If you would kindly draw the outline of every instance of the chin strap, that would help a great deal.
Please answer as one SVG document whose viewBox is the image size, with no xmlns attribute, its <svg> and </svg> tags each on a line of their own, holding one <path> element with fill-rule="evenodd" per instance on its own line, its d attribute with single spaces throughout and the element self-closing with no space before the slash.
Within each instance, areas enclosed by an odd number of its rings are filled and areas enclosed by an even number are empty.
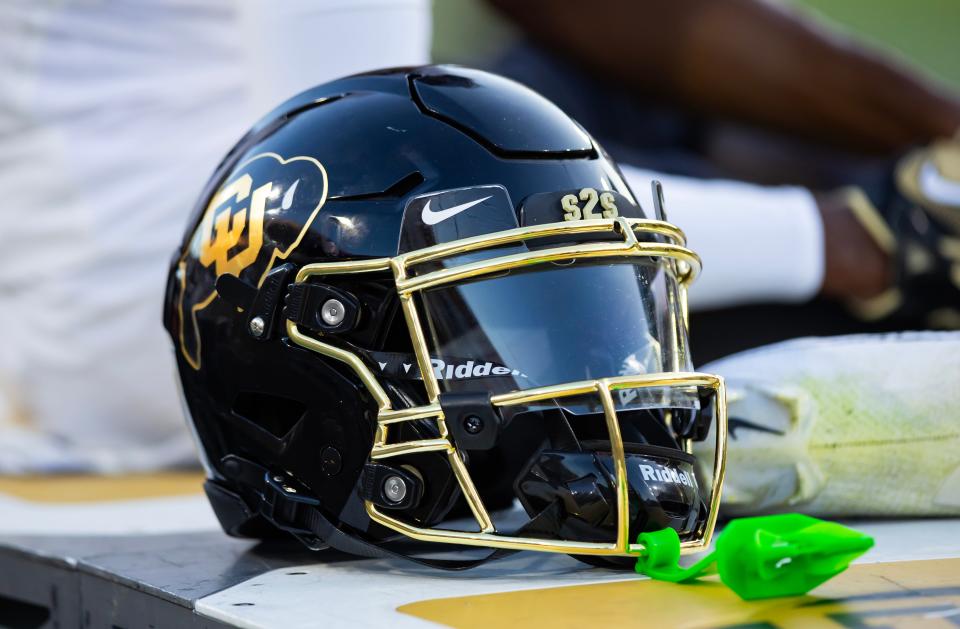
<svg viewBox="0 0 960 629">
<path fill-rule="evenodd" d="M 349 554 L 373 558 L 401 559 L 428 567 L 454 571 L 470 569 L 490 561 L 511 555 L 518 551 L 501 549 L 495 550 L 482 557 L 474 559 L 434 559 L 417 557 L 389 549 L 381 545 L 372 543 L 344 531 L 332 522 L 321 512 L 319 500 L 309 495 L 305 489 L 288 476 L 270 473 L 266 468 L 247 460 L 232 455 L 224 458 L 223 468 L 231 478 L 250 488 L 256 495 L 256 512 L 280 529 L 292 534 L 312 550 L 320 550 L 327 547 Z M 547 514 L 548 508 L 515 533 L 520 536 L 542 530 L 556 515 Z"/>
<path fill-rule="evenodd" d="M 319 501 L 313 498 L 302 501 L 294 501 L 292 509 L 284 503 L 288 495 L 276 477 L 266 473 L 264 477 L 264 499 L 261 503 L 261 514 L 280 528 L 291 533 L 306 543 L 308 547 L 316 549 L 316 542 L 342 552 L 365 557 L 376 558 L 401 559 L 425 566 L 447 570 L 464 570 L 478 566 L 488 561 L 509 555 L 516 551 L 496 550 L 480 558 L 465 560 L 420 558 L 389 549 L 381 545 L 370 543 L 356 536 L 346 533 L 334 524 L 321 512 Z"/>
<path fill-rule="evenodd" d="M 364 540 L 356 534 L 348 533 L 332 522 L 322 513 L 320 501 L 288 475 L 270 473 L 266 468 L 240 457 L 230 455 L 224 458 L 222 467 L 228 477 L 249 489 L 244 500 L 247 506 L 277 527 L 291 534 L 313 551 L 329 547 L 347 554 L 373 558 L 400 559 L 424 566 L 453 571 L 465 570 L 515 554 L 516 550 L 496 549 L 481 557 L 473 559 L 434 559 L 415 556 Z M 560 502 L 552 502 L 512 534 L 518 537 L 558 538 L 562 511 Z M 450 550 L 461 550 L 469 547 L 450 545 Z M 437 550 L 437 545 L 433 544 L 426 550 Z"/>
</svg>

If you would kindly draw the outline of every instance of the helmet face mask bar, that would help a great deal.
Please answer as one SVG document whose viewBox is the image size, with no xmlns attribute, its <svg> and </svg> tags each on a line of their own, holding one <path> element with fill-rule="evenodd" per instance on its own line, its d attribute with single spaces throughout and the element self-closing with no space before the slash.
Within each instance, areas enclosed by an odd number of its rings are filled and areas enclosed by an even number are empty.
<svg viewBox="0 0 960 629">
<path fill-rule="evenodd" d="M 409 460 L 426 453 L 444 454 L 476 523 L 476 530 L 456 530 L 412 523 L 365 498 L 365 511 L 372 521 L 414 540 L 504 549 L 546 551 L 585 556 L 624 556 L 642 551 L 642 545 L 632 543 L 631 486 L 627 479 L 642 473 L 644 479 L 682 480 L 699 505 L 694 475 L 641 464 L 643 452 L 628 452 L 621 430 L 621 417 L 631 402 L 661 408 L 667 429 L 674 433 L 684 452 L 689 452 L 692 435 L 705 439 L 711 418 L 716 445 L 710 496 L 703 513 L 690 514 L 691 530 L 682 536 L 681 551 L 692 552 L 708 546 L 717 517 L 724 472 L 726 426 L 724 385 L 720 377 L 686 370 L 686 286 L 700 270 L 700 259 L 686 247 L 682 231 L 665 221 L 621 217 L 540 224 L 503 230 L 414 249 L 390 258 L 313 263 L 301 267 L 295 279 L 298 283 L 329 276 L 386 273 L 391 274 L 425 392 L 426 404 L 395 409 L 384 385 L 364 359 L 355 352 L 301 330 L 294 321 L 286 320 L 286 332 L 293 343 L 348 365 L 374 398 L 378 411 L 375 436 L 368 462 L 388 464 L 397 456 Z M 632 373 L 521 387 L 504 387 L 500 378 L 499 392 L 488 391 L 487 399 L 494 413 L 509 413 L 546 404 L 593 406 L 601 410 L 607 438 L 593 455 L 608 469 L 613 494 L 607 520 L 612 517 L 611 539 L 586 540 L 500 533 L 467 465 L 457 434 L 464 434 L 445 411 L 444 391 L 463 385 L 464 381 L 442 382 L 437 364 L 437 332 L 426 297 L 430 292 L 537 271 L 564 273 L 580 268 L 593 273 L 600 263 L 655 268 L 663 274 L 664 294 L 659 296 L 664 310 L 659 341 L 652 338 L 648 349 L 670 348 Z M 675 401 L 694 398 L 700 405 L 700 427 L 673 427 L 671 419 L 681 424 Z M 409 439 L 396 436 L 402 423 L 433 421 L 437 437 Z M 627 311 L 624 316 L 642 319 L 644 313 Z M 655 187 L 655 204 L 661 217 L 659 190 Z M 558 457 L 540 452 L 540 462 Z M 532 499 L 518 491 L 526 508 Z M 501 375 L 511 370 L 501 366 Z"/>
</svg>

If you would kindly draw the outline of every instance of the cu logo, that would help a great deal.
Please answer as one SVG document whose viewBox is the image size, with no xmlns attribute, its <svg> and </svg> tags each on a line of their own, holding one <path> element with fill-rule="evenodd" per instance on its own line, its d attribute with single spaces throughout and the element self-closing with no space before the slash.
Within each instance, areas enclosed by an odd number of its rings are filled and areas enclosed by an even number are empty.
<svg viewBox="0 0 960 629">
<path fill-rule="evenodd" d="M 251 192 L 253 180 L 249 174 L 244 174 L 220 190 L 207 207 L 200 228 L 201 238 L 198 260 L 205 268 L 215 264 L 215 275 L 229 274 L 235 275 L 255 261 L 263 244 L 263 222 L 265 206 L 273 187 L 273 182 L 264 183 Z M 245 245 L 236 250 L 246 232 L 247 236 Z M 248 207 L 240 206 L 249 199 Z"/>
<path fill-rule="evenodd" d="M 328 188 L 326 171 L 318 160 L 309 156 L 282 157 L 275 153 L 268 152 L 255 155 L 236 166 L 207 204 L 189 244 L 181 253 L 177 271 L 179 290 L 180 348 L 183 356 L 192 368 L 199 369 L 201 362 L 200 316 L 217 298 L 215 284 L 218 277 L 227 274 L 239 277 L 259 288 L 272 268 L 292 254 L 306 235 L 325 203 Z M 265 229 L 265 217 L 270 217 L 281 229 Z"/>
</svg>

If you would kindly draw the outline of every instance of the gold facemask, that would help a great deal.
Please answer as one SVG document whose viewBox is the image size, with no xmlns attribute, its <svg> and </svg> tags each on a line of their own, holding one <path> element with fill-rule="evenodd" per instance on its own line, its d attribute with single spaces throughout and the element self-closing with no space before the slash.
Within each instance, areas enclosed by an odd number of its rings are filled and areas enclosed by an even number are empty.
<svg viewBox="0 0 960 629">
<path fill-rule="evenodd" d="M 695 389 L 711 393 L 716 444 L 707 517 L 697 534 L 682 543 L 682 552 L 694 552 L 709 545 L 719 508 L 726 453 L 726 406 L 723 380 L 720 376 L 684 371 L 678 363 L 661 373 L 603 378 L 514 391 L 491 396 L 494 407 L 508 407 L 573 396 L 596 396 L 603 410 L 614 464 L 617 524 L 614 542 L 593 542 L 512 536 L 499 533 L 448 430 L 439 401 L 440 387 L 431 365 L 429 349 L 413 297 L 419 291 L 550 262 L 637 257 L 660 259 L 677 279 L 678 292 L 669 297 L 674 330 L 686 329 L 687 311 L 686 287 L 701 270 L 700 258 L 686 247 L 685 237 L 680 229 L 666 221 L 618 217 L 574 221 L 527 226 L 439 244 L 387 258 L 309 264 L 300 269 L 295 280 L 300 283 L 316 276 L 385 272 L 392 273 L 429 403 L 395 410 L 377 377 L 357 354 L 303 333 L 292 320 L 285 323 L 289 338 L 298 345 L 347 364 L 354 371 L 378 404 L 377 428 L 370 457 L 371 462 L 403 455 L 444 452 L 477 524 L 477 531 L 419 527 L 382 512 L 368 499 L 364 504 L 369 517 L 375 522 L 415 540 L 506 549 L 544 551 L 580 555 L 624 556 L 644 551 L 643 546 L 630 541 L 626 458 L 612 392 L 628 389 Z M 473 252 L 560 236 L 572 239 L 588 234 L 593 238 L 610 235 L 600 240 L 539 248 L 417 273 L 418 266 Z M 439 438 L 402 441 L 388 440 L 391 425 L 420 420 L 435 420 Z M 684 451 L 691 451 L 689 440 L 681 440 Z M 653 240 L 638 240 L 638 234 Z"/>
</svg>

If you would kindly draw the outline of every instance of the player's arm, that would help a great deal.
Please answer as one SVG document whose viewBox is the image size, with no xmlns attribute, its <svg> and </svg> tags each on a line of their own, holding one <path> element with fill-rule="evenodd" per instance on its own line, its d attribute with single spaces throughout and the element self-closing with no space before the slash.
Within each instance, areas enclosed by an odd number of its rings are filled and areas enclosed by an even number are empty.
<svg viewBox="0 0 960 629">
<path fill-rule="evenodd" d="M 893 60 L 806 19 L 780 4 L 751 0 L 598 0 L 585 4 L 579 0 L 489 0 L 535 40 L 587 68 L 640 93 L 657 93 L 689 108 L 724 114 L 852 147 L 887 151 L 953 134 L 960 126 L 960 101 L 927 82 Z"/>
</svg>

